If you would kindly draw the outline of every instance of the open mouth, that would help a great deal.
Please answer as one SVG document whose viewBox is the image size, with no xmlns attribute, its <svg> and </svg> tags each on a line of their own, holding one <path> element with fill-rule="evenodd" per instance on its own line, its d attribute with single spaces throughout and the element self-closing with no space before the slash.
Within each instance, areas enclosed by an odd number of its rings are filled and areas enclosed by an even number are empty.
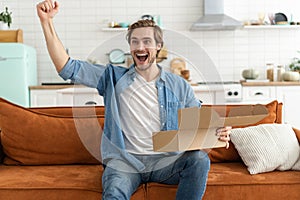
<svg viewBox="0 0 300 200">
<path fill-rule="evenodd" d="M 137 59 L 141 62 L 145 62 L 147 60 L 148 56 L 148 54 L 146 53 L 137 53 L 136 55 Z"/>
</svg>

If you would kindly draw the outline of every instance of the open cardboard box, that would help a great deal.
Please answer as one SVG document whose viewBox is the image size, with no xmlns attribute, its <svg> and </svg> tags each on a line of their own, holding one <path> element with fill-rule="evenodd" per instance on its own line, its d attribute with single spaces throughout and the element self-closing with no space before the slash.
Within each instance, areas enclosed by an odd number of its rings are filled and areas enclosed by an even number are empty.
<svg viewBox="0 0 300 200">
<path fill-rule="evenodd" d="M 228 126 L 237 126 L 253 124 L 259 121 L 267 116 L 268 112 L 267 108 L 263 105 L 258 104 L 254 106 L 248 106 L 238 107 L 232 108 L 229 112 L 228 117 L 221 117 L 213 108 L 209 107 L 204 107 L 200 108 L 196 107 L 180 109 L 178 112 L 178 119 L 179 129 L 177 130 L 154 132 L 152 138 L 154 151 L 161 152 L 167 152 L 182 151 L 200 149 L 208 149 L 212 148 L 225 147 L 226 143 L 218 140 L 218 136 L 216 134 L 216 130 L 221 127 Z"/>
</svg>

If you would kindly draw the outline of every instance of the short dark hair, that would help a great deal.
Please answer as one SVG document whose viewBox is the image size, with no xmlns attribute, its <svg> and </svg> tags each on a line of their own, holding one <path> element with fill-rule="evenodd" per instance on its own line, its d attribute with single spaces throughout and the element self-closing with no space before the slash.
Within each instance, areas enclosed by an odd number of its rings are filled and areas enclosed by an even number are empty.
<svg viewBox="0 0 300 200">
<path fill-rule="evenodd" d="M 161 47 L 163 47 L 164 42 L 163 41 L 163 32 L 161 28 L 157 25 L 156 24 L 153 20 L 147 19 L 142 19 L 144 20 L 139 20 L 136 22 L 132 24 L 128 27 L 128 31 L 126 37 L 127 40 L 130 45 L 131 36 L 134 29 L 144 27 L 153 27 L 154 31 L 154 38 L 157 44 L 161 43 Z M 159 52 L 161 50 L 158 50 L 158 54 Z"/>
</svg>

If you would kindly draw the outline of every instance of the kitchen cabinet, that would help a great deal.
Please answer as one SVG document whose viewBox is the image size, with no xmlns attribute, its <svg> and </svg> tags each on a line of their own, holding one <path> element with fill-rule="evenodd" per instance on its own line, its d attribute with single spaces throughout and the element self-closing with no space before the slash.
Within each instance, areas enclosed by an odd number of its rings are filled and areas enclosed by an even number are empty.
<svg viewBox="0 0 300 200">
<path fill-rule="evenodd" d="M 282 84 L 278 83 L 270 83 L 270 85 L 258 86 L 243 86 L 243 104 L 251 104 L 256 103 L 265 104 L 270 102 L 274 100 L 278 100 L 278 102 L 282 102 L 283 106 L 282 117 L 283 123 L 291 124 L 294 127 L 300 129 L 300 119 L 299 121 L 300 113 L 300 108 L 299 104 L 300 98 L 300 84 L 290 85 L 283 83 Z"/>
<path fill-rule="evenodd" d="M 215 100 L 215 94 L 211 92 L 205 91 L 195 91 L 195 95 L 197 99 L 199 99 L 202 103 L 203 104 L 214 104 Z"/>
<path fill-rule="evenodd" d="M 99 95 L 96 89 L 81 86 L 77 87 L 62 87 L 64 88 L 55 87 L 51 89 L 51 86 L 46 87 L 40 86 L 35 87 L 30 87 L 30 93 L 31 107 L 43 107 L 66 106 L 74 106 L 97 105 L 104 105 L 102 96 Z"/>
<path fill-rule="evenodd" d="M 283 86 L 279 86 L 275 89 L 277 89 L 277 97 L 278 101 L 283 102 L 283 122 L 286 123 L 290 124 L 294 127 L 300 129 L 300 119 L 299 121 L 300 115 L 300 108 L 299 104 L 300 98 L 300 86 L 293 86 L 285 87 Z"/>
<path fill-rule="evenodd" d="M 241 85 L 240 83 L 229 81 L 231 82 L 217 82 L 205 83 L 201 83 L 198 85 L 192 85 L 193 90 L 196 97 L 197 98 L 202 101 L 202 104 L 218 105 L 231 104 L 236 104 L 241 102 L 242 96 L 242 92 Z"/>
<path fill-rule="evenodd" d="M 96 89 L 80 86 L 81 87 L 61 86 L 30 86 L 30 107 L 43 107 L 66 106 L 72 106 L 93 105 L 104 105 L 103 97 L 99 95 Z M 203 89 L 204 90 L 194 87 L 195 94 L 197 98 L 203 102 L 203 104 L 215 104 L 216 94 L 215 92 L 210 91 Z"/>
<path fill-rule="evenodd" d="M 255 86 L 254 86 L 252 87 L 243 87 L 242 93 L 243 99 L 243 103 L 247 103 L 251 104 L 256 103 L 267 103 L 271 101 L 276 99 L 276 88 L 274 87 Z"/>
<path fill-rule="evenodd" d="M 210 90 L 208 86 L 206 85 L 200 86 L 202 85 L 195 85 L 197 86 L 192 86 L 195 96 L 198 99 L 203 103 L 201 104 L 215 104 L 216 102 L 217 90 Z"/>
<path fill-rule="evenodd" d="M 30 92 L 30 107 L 46 107 L 57 106 L 56 100 L 57 102 L 56 94 L 56 90 L 54 89 L 31 89 Z"/>
<path fill-rule="evenodd" d="M 83 87 L 73 87 L 71 88 L 67 88 L 61 89 L 56 91 L 57 103 L 59 105 L 69 105 L 74 106 L 93 105 L 104 105 L 102 96 L 99 95 L 97 90 L 93 88 Z"/>
</svg>

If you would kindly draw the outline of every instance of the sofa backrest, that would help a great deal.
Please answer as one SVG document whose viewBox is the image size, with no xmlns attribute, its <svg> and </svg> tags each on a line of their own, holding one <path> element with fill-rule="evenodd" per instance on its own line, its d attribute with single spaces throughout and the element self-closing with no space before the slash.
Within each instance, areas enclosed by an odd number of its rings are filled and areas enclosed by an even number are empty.
<svg viewBox="0 0 300 200">
<path fill-rule="evenodd" d="M 53 115 L 69 117 L 80 116 L 94 115 L 99 116 L 104 116 L 105 114 L 105 107 L 103 106 L 84 106 L 80 107 L 39 107 L 29 108 L 29 110 L 36 112 Z"/>
<path fill-rule="evenodd" d="M 0 114 L 1 144 L 5 155 L 2 163 L 10 165 L 38 165 L 61 164 L 99 164 L 101 159 L 99 146 L 101 141 L 102 132 L 102 128 L 104 121 L 103 108 L 94 107 L 72 108 L 46 108 L 36 109 L 24 108 L 4 100 L 0 98 Z"/>
<path fill-rule="evenodd" d="M 100 149 L 101 138 L 104 121 L 105 108 L 102 106 L 68 107 L 24 108 L 11 103 L 3 99 L 0 99 L 0 119 L 1 141 L 3 150 L 2 155 L 4 164 L 21 165 L 76 164 L 76 163 L 99 164 L 101 160 Z M 241 159 L 232 143 L 230 143 L 230 149 L 220 148 L 213 149 L 209 152 L 209 156 L 212 162 L 225 162 L 240 161 Z M 265 104 L 269 112 L 268 116 L 259 122 L 253 125 L 264 123 L 281 123 L 282 104 L 275 101 Z M 214 107 L 217 112 L 222 116 L 226 116 L 231 108 L 244 105 L 204 105 L 204 106 Z"/>
</svg>

